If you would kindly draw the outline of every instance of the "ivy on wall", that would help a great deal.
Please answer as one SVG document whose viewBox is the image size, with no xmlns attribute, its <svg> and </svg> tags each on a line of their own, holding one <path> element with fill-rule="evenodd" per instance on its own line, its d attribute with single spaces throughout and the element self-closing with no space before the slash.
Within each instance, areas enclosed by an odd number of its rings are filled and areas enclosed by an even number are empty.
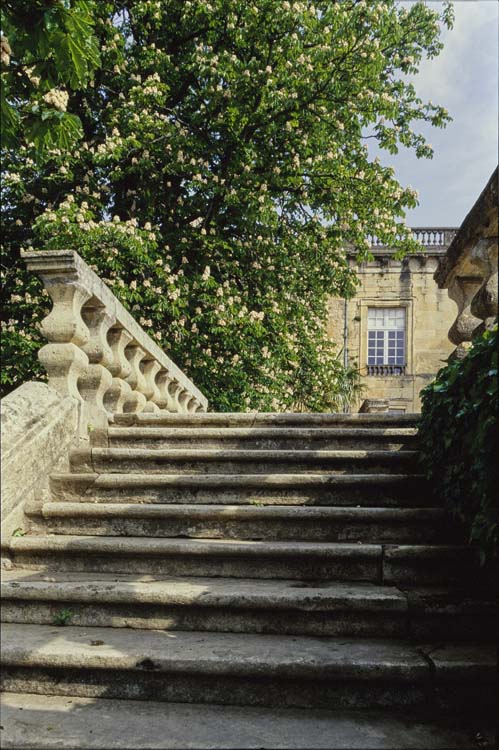
<svg viewBox="0 0 499 750">
<path fill-rule="evenodd" d="M 446 508 L 467 528 L 470 542 L 478 547 L 482 564 L 491 562 L 497 555 L 497 506 L 496 499 L 498 472 L 497 448 L 499 444 L 497 418 L 498 394 L 498 330 L 496 324 L 493 329 L 485 332 L 473 345 L 465 359 L 452 362 L 438 372 L 435 380 L 422 391 L 422 416 L 419 430 L 421 447 L 420 453 L 423 469 L 437 496 L 444 501 Z"/>
</svg>

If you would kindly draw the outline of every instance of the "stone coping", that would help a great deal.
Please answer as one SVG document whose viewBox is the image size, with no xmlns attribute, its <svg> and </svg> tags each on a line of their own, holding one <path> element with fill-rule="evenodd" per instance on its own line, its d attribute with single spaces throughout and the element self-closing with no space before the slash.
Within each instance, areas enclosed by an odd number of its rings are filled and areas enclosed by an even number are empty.
<svg viewBox="0 0 499 750">
<path fill-rule="evenodd" d="M 434 276 L 435 280 L 440 288 L 446 288 L 449 284 L 452 273 L 459 264 L 463 256 L 481 239 L 485 237 L 497 237 L 498 231 L 498 167 L 496 167 L 482 192 L 465 218 L 444 255 Z"/>
</svg>

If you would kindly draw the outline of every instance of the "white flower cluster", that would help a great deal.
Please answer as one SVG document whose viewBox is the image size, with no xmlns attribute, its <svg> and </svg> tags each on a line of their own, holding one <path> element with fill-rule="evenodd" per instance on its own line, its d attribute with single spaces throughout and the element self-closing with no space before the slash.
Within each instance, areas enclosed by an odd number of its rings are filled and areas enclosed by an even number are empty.
<svg viewBox="0 0 499 750">
<path fill-rule="evenodd" d="M 254 322 L 257 321 L 263 321 L 265 313 L 262 311 L 263 312 L 259 312 L 252 310 L 254 311 L 250 311 L 249 316 L 250 321 Z"/>
<path fill-rule="evenodd" d="M 52 89 L 44 95 L 43 99 L 48 105 L 52 106 L 59 111 L 64 112 L 67 110 L 67 106 L 69 98 L 68 92 L 60 89 Z"/>
<path fill-rule="evenodd" d="M 10 61 L 10 56 L 12 51 L 9 43 L 7 37 L 2 35 L 0 42 L 0 55 L 1 63 L 5 65 L 9 65 Z"/>
</svg>

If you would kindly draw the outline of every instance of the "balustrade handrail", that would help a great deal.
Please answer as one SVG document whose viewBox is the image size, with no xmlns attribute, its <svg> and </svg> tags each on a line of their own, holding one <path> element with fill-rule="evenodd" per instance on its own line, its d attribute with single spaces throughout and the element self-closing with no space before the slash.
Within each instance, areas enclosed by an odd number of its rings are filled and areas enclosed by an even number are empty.
<svg viewBox="0 0 499 750">
<path fill-rule="evenodd" d="M 89 404 L 93 410 L 108 415 L 117 412 L 189 412 L 206 411 L 208 404 L 206 397 L 150 337 L 82 258 L 74 250 L 53 250 L 49 251 L 23 251 L 21 255 L 30 271 L 34 271 L 42 280 L 53 301 L 53 309 L 42 322 L 41 330 L 49 342 L 39 352 L 39 359 L 46 369 L 50 385 L 61 394 L 69 395 Z"/>
</svg>

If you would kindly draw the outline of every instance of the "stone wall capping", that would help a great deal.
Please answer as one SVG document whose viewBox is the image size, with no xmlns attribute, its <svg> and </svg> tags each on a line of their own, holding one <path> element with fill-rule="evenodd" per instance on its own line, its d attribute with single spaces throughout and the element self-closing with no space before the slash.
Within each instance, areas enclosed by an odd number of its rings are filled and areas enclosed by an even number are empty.
<svg viewBox="0 0 499 750">
<path fill-rule="evenodd" d="M 486 237 L 494 238 L 497 245 L 498 227 L 498 168 L 497 166 L 482 192 L 465 218 L 446 251 L 434 276 L 435 280 L 440 288 L 447 288 L 453 273 L 462 262 L 466 255 L 478 241 Z"/>
<path fill-rule="evenodd" d="M 45 251 L 22 251 L 21 255 L 29 270 L 35 272 L 42 280 L 54 303 L 54 307 L 42 323 L 42 330 L 49 343 L 40 350 L 39 358 L 47 371 L 50 385 L 61 395 L 70 396 L 86 404 L 90 415 L 86 422 L 99 423 L 99 417 L 108 417 L 113 413 L 146 411 L 153 413 L 163 411 L 189 413 L 207 411 L 208 403 L 204 395 L 143 329 L 75 250 L 49 250 Z"/>
</svg>

